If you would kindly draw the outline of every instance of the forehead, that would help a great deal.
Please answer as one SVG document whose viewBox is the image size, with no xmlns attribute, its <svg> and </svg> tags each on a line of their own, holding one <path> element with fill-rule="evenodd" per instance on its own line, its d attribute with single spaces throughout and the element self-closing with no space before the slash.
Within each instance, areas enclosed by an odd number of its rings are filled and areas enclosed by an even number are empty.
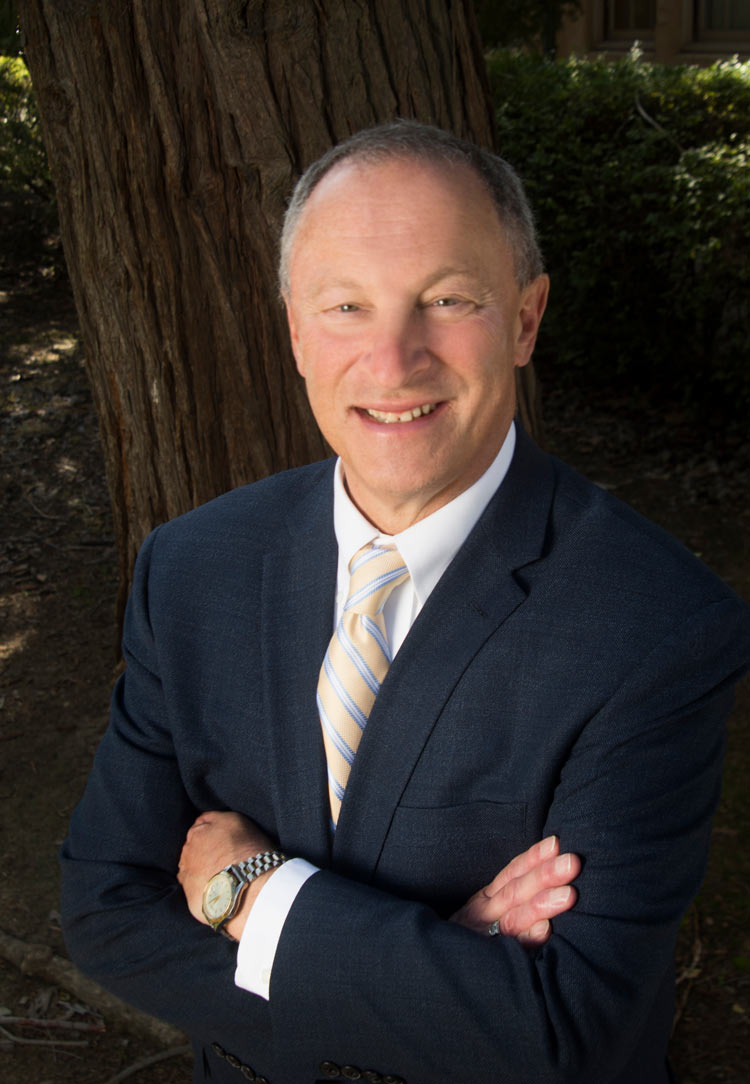
<svg viewBox="0 0 750 1084">
<path fill-rule="evenodd" d="M 499 259 L 498 245 L 504 245 L 505 235 L 495 205 L 482 180 L 467 165 L 417 160 L 398 157 L 372 162 L 349 158 L 332 168 L 314 189 L 303 209 L 291 246 L 291 268 L 297 262 L 336 255 L 342 259 L 369 251 L 374 255 L 382 251 L 401 257 L 410 253 L 459 249 L 480 263 L 484 258 Z"/>
</svg>

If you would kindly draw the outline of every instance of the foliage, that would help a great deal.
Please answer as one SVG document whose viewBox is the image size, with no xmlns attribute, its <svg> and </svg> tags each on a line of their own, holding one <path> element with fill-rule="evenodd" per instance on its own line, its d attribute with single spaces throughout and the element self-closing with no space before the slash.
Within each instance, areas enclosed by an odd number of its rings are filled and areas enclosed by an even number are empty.
<svg viewBox="0 0 750 1084">
<path fill-rule="evenodd" d="M 16 55 L 20 42 L 20 36 L 18 24 L 17 0 L 0 0 L 0 55 Z"/>
<path fill-rule="evenodd" d="M 50 202 L 53 197 L 53 189 L 41 134 L 38 112 L 28 71 L 22 57 L 0 57 L 0 186 L 15 192 L 29 190 Z"/>
<path fill-rule="evenodd" d="M 555 37 L 565 17 L 572 17 L 581 10 L 580 0 L 474 0 L 481 39 L 486 49 L 501 46 L 523 46 L 537 49 L 541 46 L 543 53 L 554 53 Z"/>
<path fill-rule="evenodd" d="M 738 413 L 750 403 L 750 64 L 732 60 L 706 68 L 647 65 L 635 51 L 625 60 L 613 63 L 575 59 L 560 62 L 496 51 L 488 60 L 503 153 L 521 172 L 537 213 L 543 249 L 552 281 L 551 301 L 539 349 L 540 367 L 559 379 L 577 368 L 591 385 L 621 381 L 673 394 L 677 388 L 697 409 L 729 404 Z"/>
</svg>

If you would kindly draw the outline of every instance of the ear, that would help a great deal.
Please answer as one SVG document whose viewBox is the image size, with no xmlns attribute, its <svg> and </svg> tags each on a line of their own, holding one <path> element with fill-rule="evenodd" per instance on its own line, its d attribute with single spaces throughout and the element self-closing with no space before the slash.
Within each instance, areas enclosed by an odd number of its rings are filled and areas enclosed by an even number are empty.
<svg viewBox="0 0 750 1084">
<path fill-rule="evenodd" d="M 298 371 L 303 378 L 305 377 L 304 365 L 302 359 L 298 330 L 290 296 L 286 291 L 282 296 L 285 308 L 289 330 L 292 349 Z"/>
<path fill-rule="evenodd" d="M 514 363 L 519 367 L 525 366 L 529 361 L 533 352 L 540 324 L 547 304 L 550 283 L 548 274 L 541 274 L 524 288 L 521 294 L 517 323 Z"/>
</svg>

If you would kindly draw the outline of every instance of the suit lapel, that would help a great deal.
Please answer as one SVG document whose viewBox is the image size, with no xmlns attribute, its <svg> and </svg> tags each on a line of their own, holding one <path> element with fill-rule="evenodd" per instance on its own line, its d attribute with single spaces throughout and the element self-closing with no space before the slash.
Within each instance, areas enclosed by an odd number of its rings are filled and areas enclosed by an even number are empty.
<svg viewBox="0 0 750 1084">
<path fill-rule="evenodd" d="M 456 684 L 486 640 L 527 597 L 517 571 L 542 555 L 553 489 L 553 468 L 550 460 L 520 431 L 515 454 L 506 479 L 428 600 L 393 663 L 372 710 L 349 779 L 332 850 L 336 870 L 366 881 L 373 873 L 396 808 L 427 740 Z"/>
<path fill-rule="evenodd" d="M 332 471 L 328 471 L 288 519 L 289 537 L 280 539 L 277 550 L 265 556 L 263 574 L 263 634 L 262 654 L 274 769 L 278 836 L 283 847 L 320 865 L 330 864 L 329 818 L 325 758 L 316 706 L 316 690 L 319 669 L 331 635 L 334 608 L 337 556 L 332 510 Z"/>
</svg>

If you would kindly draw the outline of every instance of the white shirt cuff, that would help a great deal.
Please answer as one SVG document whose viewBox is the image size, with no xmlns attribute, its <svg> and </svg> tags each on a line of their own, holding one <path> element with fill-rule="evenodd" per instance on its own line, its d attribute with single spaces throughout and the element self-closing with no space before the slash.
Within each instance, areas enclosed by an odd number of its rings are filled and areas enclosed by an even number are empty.
<svg viewBox="0 0 750 1084">
<path fill-rule="evenodd" d="M 307 879 L 319 870 L 304 859 L 296 858 L 288 861 L 278 868 L 263 886 L 254 903 L 245 925 L 237 951 L 237 965 L 235 973 L 235 985 L 268 1000 L 273 962 L 284 923 L 300 889 Z"/>
</svg>

